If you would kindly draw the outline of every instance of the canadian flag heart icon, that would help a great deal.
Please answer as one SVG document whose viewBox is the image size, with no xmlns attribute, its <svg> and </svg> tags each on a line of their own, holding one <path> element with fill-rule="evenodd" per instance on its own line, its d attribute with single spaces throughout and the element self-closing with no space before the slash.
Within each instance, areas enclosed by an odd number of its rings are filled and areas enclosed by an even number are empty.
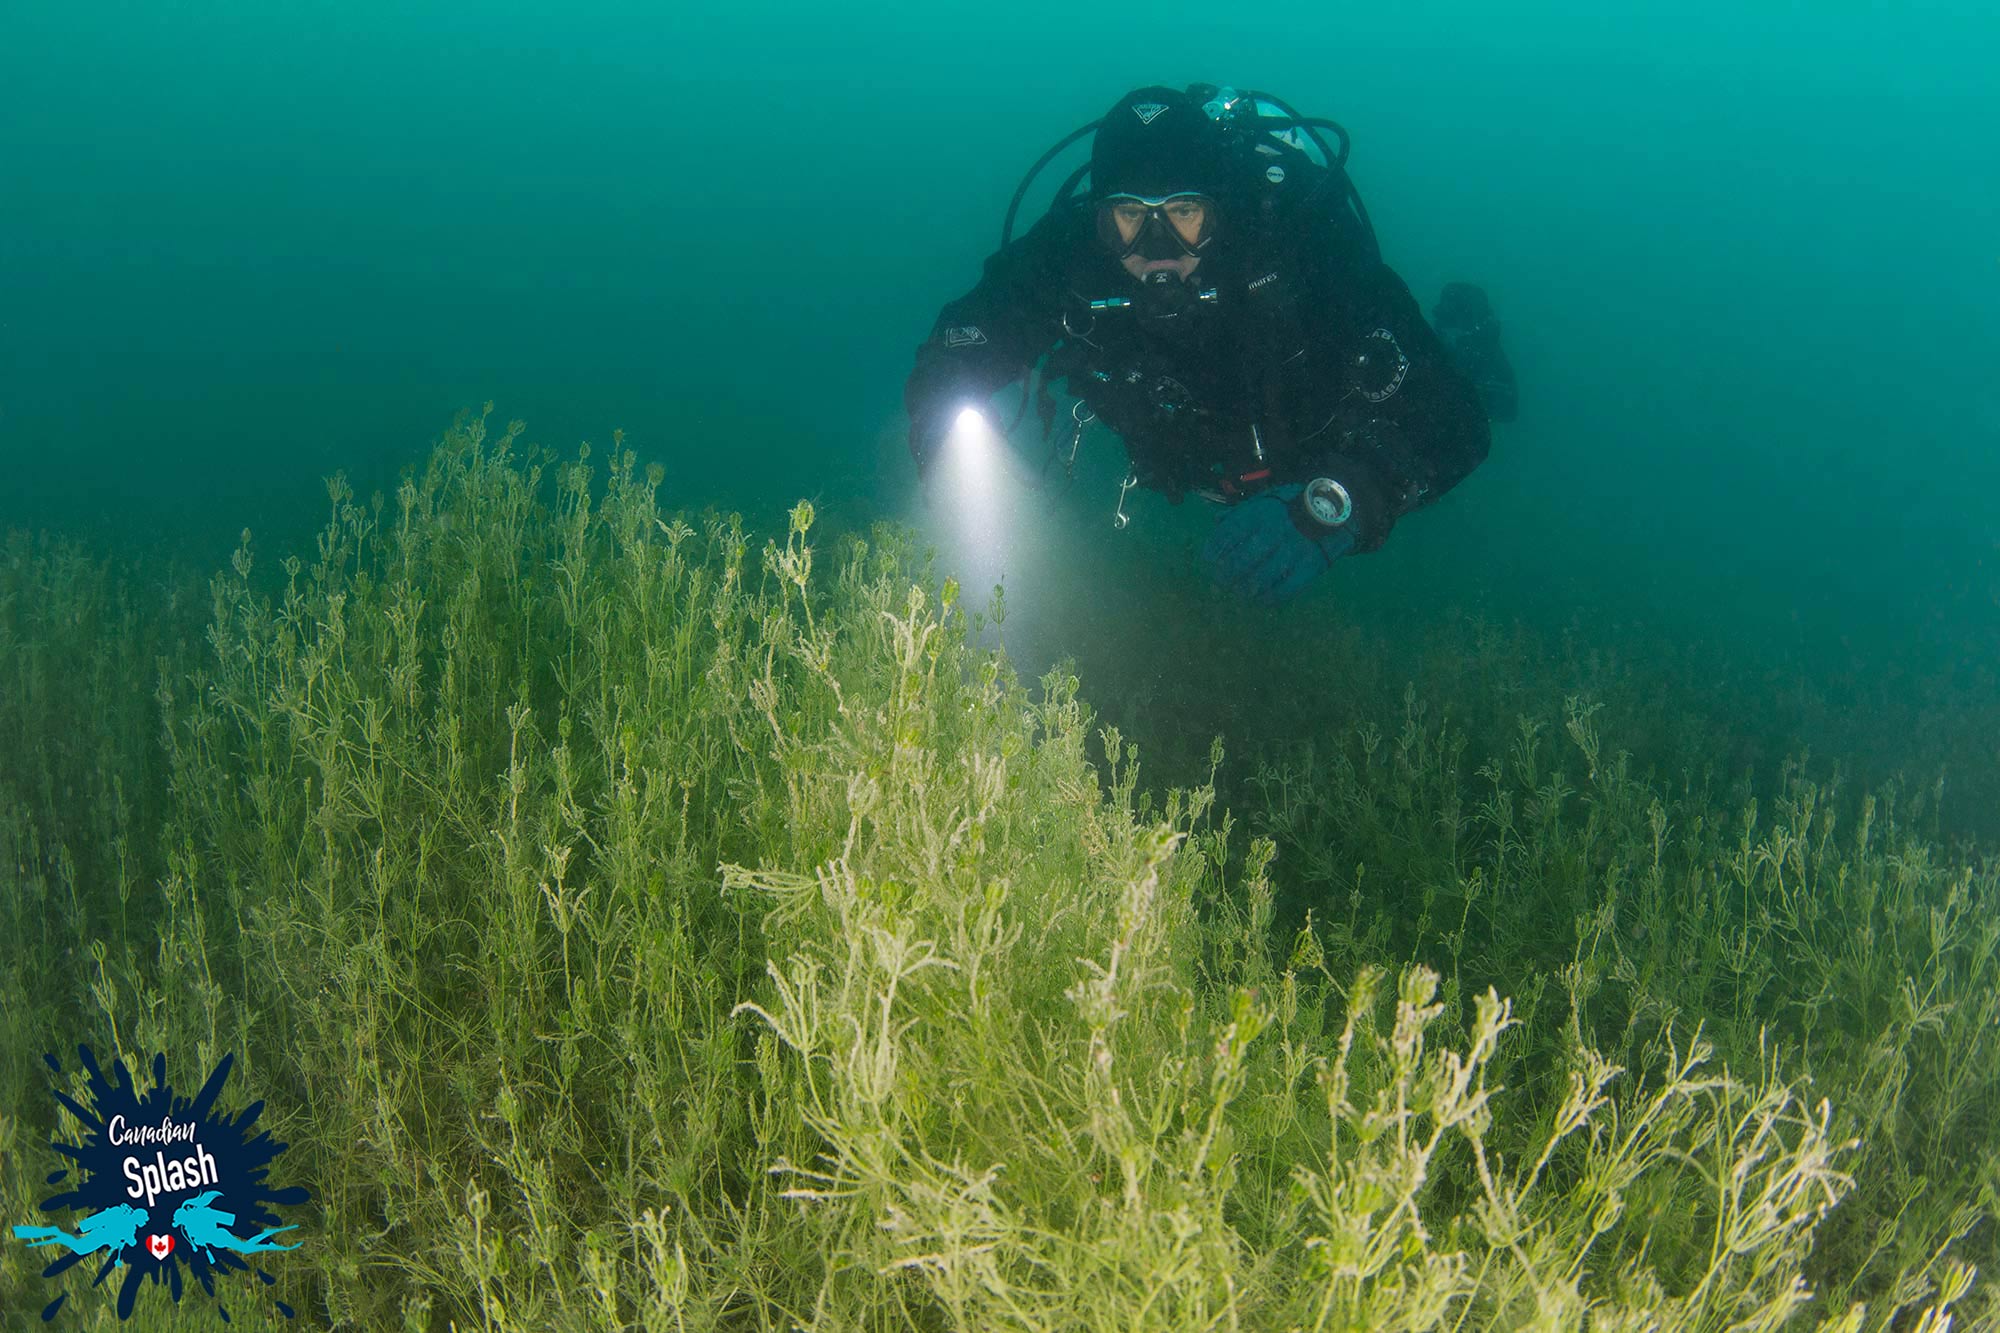
<svg viewBox="0 0 2000 1333">
<path fill-rule="evenodd" d="M 149 1234 L 146 1238 L 146 1246 L 148 1251 L 155 1260 L 163 1260 L 172 1252 L 174 1241 L 172 1234 Z"/>
</svg>

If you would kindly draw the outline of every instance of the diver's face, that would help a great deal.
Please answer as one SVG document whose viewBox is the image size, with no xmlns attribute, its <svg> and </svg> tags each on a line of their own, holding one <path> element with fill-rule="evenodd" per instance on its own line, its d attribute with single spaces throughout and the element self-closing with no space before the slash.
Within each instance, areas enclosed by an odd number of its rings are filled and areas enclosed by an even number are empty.
<svg viewBox="0 0 2000 1333">
<path fill-rule="evenodd" d="M 1161 211 L 1165 219 L 1190 246 L 1197 243 L 1206 230 L 1208 203 L 1203 197 L 1191 195 L 1169 198 Z M 1109 215 L 1124 246 L 1132 247 L 1154 211 L 1142 202 L 1116 202 L 1109 207 Z M 1125 256 L 1120 263 L 1133 277 L 1142 279 L 1146 274 L 1164 270 L 1173 271 L 1185 282 L 1200 263 L 1200 256 L 1185 256 L 1180 258 L 1147 260 L 1136 252 Z"/>
</svg>

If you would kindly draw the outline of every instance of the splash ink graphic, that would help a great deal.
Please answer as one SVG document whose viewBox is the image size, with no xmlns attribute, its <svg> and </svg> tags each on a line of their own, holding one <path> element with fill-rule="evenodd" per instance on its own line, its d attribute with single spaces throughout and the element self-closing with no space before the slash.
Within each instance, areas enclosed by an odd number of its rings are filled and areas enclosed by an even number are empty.
<svg viewBox="0 0 2000 1333">
<path fill-rule="evenodd" d="M 73 1231 L 54 1225 L 15 1225 L 12 1233 L 32 1247 L 64 1251 L 42 1270 L 52 1280 L 88 1259 L 97 1265 L 92 1286 L 115 1285 L 119 1319 L 130 1318 L 142 1281 L 164 1285 L 177 1304 L 190 1277 L 212 1299 L 225 1323 L 230 1319 L 217 1279 L 254 1270 L 245 1257 L 298 1248 L 271 1238 L 292 1229 L 269 1209 L 305 1203 L 310 1195 L 303 1187 L 272 1188 L 267 1179 L 273 1160 L 289 1146 L 254 1128 L 264 1104 L 259 1101 L 231 1118 L 215 1107 L 234 1060 L 226 1054 L 193 1098 L 176 1098 L 167 1080 L 164 1054 L 153 1059 L 153 1087 L 142 1096 L 122 1062 L 114 1062 L 108 1081 L 88 1047 L 77 1050 L 87 1077 L 87 1094 L 81 1102 L 54 1088 L 52 1096 L 84 1126 L 81 1142 L 52 1145 L 75 1165 L 75 1185 L 42 1201 L 45 1215 L 74 1210 Z M 66 1292 L 45 1306 L 41 1318 L 52 1321 L 68 1297 Z M 69 1167 L 49 1174 L 45 1183 L 59 1186 L 72 1174 Z M 43 1057 L 54 1075 L 61 1076 L 61 1062 L 52 1055 Z M 266 1288 L 276 1279 L 258 1267 L 254 1273 Z M 287 1319 L 296 1312 L 281 1300 L 273 1305 Z"/>
</svg>

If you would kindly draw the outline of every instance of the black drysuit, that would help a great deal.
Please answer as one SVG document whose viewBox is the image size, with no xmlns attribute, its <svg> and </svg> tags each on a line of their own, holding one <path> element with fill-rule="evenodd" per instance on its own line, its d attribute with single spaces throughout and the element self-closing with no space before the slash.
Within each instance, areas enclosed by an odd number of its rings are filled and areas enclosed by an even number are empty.
<svg viewBox="0 0 2000 1333">
<path fill-rule="evenodd" d="M 1193 287 L 1215 292 L 1172 318 L 1152 318 L 1142 305 L 1091 310 L 1092 300 L 1142 297 L 1140 285 L 1097 241 L 1092 211 L 1082 200 L 1061 205 L 988 261 L 978 286 L 943 309 L 905 387 L 914 449 L 936 447 L 950 418 L 967 399 L 978 401 L 1027 374 L 1045 355 L 1044 384 L 1059 381 L 1125 441 L 1138 481 L 1177 501 L 1190 490 L 1227 500 L 1316 476 L 1335 477 L 1353 496 L 1357 551 L 1375 549 L 1401 515 L 1442 495 L 1486 458 L 1490 428 L 1474 387 L 1454 368 L 1403 281 L 1378 258 L 1369 232 L 1347 208 L 1344 179 L 1297 154 L 1255 161 L 1245 186 L 1220 202 L 1220 230 L 1193 274 Z"/>
</svg>

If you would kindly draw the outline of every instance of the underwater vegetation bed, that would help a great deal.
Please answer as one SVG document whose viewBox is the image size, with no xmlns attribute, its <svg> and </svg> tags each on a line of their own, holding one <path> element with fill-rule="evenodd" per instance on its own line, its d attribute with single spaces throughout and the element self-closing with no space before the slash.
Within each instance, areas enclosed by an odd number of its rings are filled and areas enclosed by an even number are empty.
<svg viewBox="0 0 2000 1333">
<path fill-rule="evenodd" d="M 1759 804 L 1655 769 L 1622 749 L 1599 699 L 1523 696 L 1506 729 L 1446 724 L 1491 709 L 1411 690 L 1394 714 L 1242 761 L 1225 811 L 1216 781 L 1158 794 L 1060 669 L 1029 689 L 977 641 L 981 618 L 889 528 L 827 544 L 804 504 L 780 538 L 666 514 L 631 452 L 560 462 L 466 418 L 395 495 L 361 504 L 336 480 L 318 549 L 270 564 L 246 542 L 198 614 L 72 546 L 13 537 L 0 567 L 0 1217 L 32 1220 L 60 1134 L 41 1054 L 85 1043 L 142 1068 L 156 1051 L 189 1068 L 235 1052 L 234 1096 L 264 1099 L 291 1179 L 313 1191 L 276 1288 L 308 1324 L 371 1329 L 1942 1329 L 1992 1326 L 2000 1106 L 2000 869 L 1938 845 L 1926 789 L 1853 793 L 1791 769 Z M 22 1324 L 50 1298 L 44 1254 L 0 1243 L 0 1311 Z M 77 1267 L 64 1323 L 114 1323 Z M 136 1327 L 172 1321 L 163 1292 L 144 1291 Z"/>
</svg>

